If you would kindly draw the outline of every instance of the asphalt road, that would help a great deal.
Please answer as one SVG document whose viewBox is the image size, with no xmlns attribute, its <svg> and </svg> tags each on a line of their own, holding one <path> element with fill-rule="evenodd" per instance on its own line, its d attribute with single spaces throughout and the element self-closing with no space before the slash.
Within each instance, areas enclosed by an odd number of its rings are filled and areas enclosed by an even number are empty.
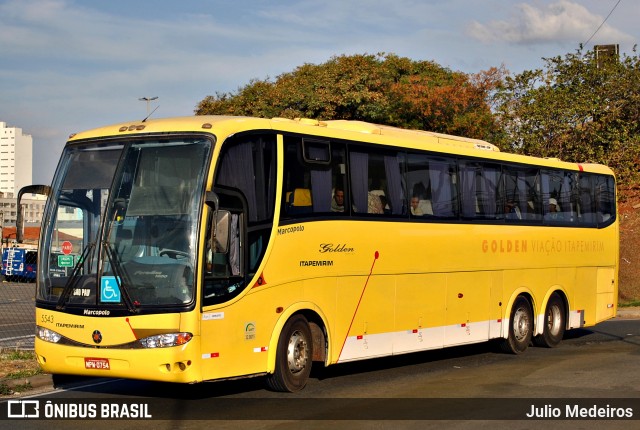
<svg viewBox="0 0 640 430">
<path fill-rule="evenodd" d="M 123 380 L 96 379 L 68 381 L 55 390 L 29 397 L 43 403 L 49 401 L 55 403 L 106 402 L 131 408 L 133 404 L 146 404 L 146 411 L 155 418 L 118 422 L 118 426 L 140 429 L 213 427 L 222 428 L 299 429 L 303 423 L 305 428 L 501 428 L 505 425 L 514 428 L 637 428 L 640 415 L 640 319 L 616 319 L 591 328 L 569 331 L 558 349 L 530 348 L 523 355 L 517 356 L 495 353 L 490 344 L 484 344 L 334 366 L 324 369 L 315 369 L 307 386 L 301 393 L 287 394 L 266 391 L 260 378 L 200 384 L 190 386 Z M 634 420 L 594 420 L 588 416 L 590 408 L 608 413 L 631 413 Z M 49 421 L 49 427 L 86 428 L 87 420 Z M 561 414 L 546 421 L 526 417 L 532 407 L 540 413 Z M 20 428 L 43 428 L 44 421 L 19 421 Z M 91 427 L 108 428 L 104 420 L 91 420 Z M 583 420 L 565 414 L 582 411 L 586 414 Z"/>
</svg>

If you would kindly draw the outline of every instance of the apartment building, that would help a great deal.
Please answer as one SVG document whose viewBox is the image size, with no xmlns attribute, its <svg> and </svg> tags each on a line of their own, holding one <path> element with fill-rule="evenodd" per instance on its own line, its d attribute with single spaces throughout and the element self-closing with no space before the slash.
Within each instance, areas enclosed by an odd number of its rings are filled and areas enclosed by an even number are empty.
<svg viewBox="0 0 640 430">
<path fill-rule="evenodd" d="M 32 138 L 29 134 L 24 134 L 21 128 L 13 127 L 8 127 L 5 122 L 0 121 L 0 192 L 6 196 L 10 194 L 17 196 L 18 190 L 24 186 L 32 184 L 33 178 L 33 170 L 32 166 L 33 154 L 33 143 Z"/>
</svg>

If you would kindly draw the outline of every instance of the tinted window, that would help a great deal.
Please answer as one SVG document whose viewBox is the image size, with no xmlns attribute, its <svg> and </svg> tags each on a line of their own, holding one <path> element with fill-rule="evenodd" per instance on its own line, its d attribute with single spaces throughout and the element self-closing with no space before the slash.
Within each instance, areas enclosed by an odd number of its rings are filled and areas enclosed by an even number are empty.
<svg viewBox="0 0 640 430">
<path fill-rule="evenodd" d="M 502 169 L 502 181 L 498 206 L 504 210 L 504 216 L 507 221 L 539 221 L 542 217 L 542 203 L 538 169 L 505 165 Z"/>
<path fill-rule="evenodd" d="M 299 137 L 287 136 L 284 140 L 285 144 L 284 165 L 283 207 L 282 218 L 304 217 L 320 214 L 345 214 L 349 212 L 349 207 L 345 204 L 348 192 L 345 186 L 346 168 L 344 145 L 336 142 L 303 140 Z"/>
</svg>

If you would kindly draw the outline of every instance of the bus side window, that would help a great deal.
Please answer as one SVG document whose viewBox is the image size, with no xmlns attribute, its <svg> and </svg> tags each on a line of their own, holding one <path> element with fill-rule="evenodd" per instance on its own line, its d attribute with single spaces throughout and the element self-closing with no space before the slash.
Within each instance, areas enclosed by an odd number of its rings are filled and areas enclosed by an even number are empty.
<svg viewBox="0 0 640 430">
<path fill-rule="evenodd" d="M 238 189 L 246 199 L 248 211 L 247 215 L 249 223 L 271 223 L 274 211 L 275 199 L 275 136 L 267 135 L 236 136 L 223 146 L 223 151 L 216 179 L 216 185 Z"/>
<path fill-rule="evenodd" d="M 595 198 L 596 204 L 598 226 L 601 227 L 605 226 L 613 222 L 615 215 L 614 209 L 615 207 L 615 184 L 613 178 L 601 175 L 596 175 L 594 178 Z"/>
<path fill-rule="evenodd" d="M 431 188 L 428 165 L 428 157 L 423 154 L 417 154 L 407 153 L 406 170 L 406 181 L 409 186 L 409 212 L 412 217 L 424 218 L 433 215 L 433 210 L 431 198 Z"/>
<path fill-rule="evenodd" d="M 459 164 L 460 168 L 460 177 L 462 197 L 462 215 L 464 218 L 479 219 L 494 219 L 503 217 L 503 211 L 497 211 L 500 206 L 498 193 L 499 187 L 499 181 L 501 170 L 499 165 L 490 163 L 473 162 L 465 160 L 461 160 Z"/>
<path fill-rule="evenodd" d="M 575 218 L 574 214 L 575 204 L 574 191 L 575 173 L 558 170 L 542 170 L 541 175 L 543 218 L 546 224 L 564 224 L 574 222 Z"/>
<path fill-rule="evenodd" d="M 542 220 L 542 207 L 541 184 L 541 174 L 540 169 L 536 168 L 531 169 L 526 169 L 524 176 L 524 184 L 526 188 L 525 193 L 526 201 L 527 219 L 531 221 L 538 221 Z"/>
<path fill-rule="evenodd" d="M 398 153 L 387 151 L 374 151 L 367 148 L 358 148 L 351 151 L 349 156 L 350 166 L 350 180 L 352 195 L 352 202 L 354 210 L 359 214 L 388 215 L 406 215 L 406 200 L 402 175 L 402 158 Z"/>
<path fill-rule="evenodd" d="M 503 166 L 502 175 L 502 182 L 500 190 L 503 194 L 499 199 L 504 205 L 505 219 L 512 221 L 525 221 L 540 220 L 541 216 L 540 193 L 538 189 L 539 185 L 537 179 L 539 175 L 538 169 L 534 168 L 527 168 L 516 166 Z"/>
<path fill-rule="evenodd" d="M 432 208 L 434 216 L 442 218 L 450 218 L 458 216 L 458 200 L 457 177 L 457 168 L 455 160 L 447 158 L 434 157 L 430 157 L 429 162 L 429 173 L 431 186 Z"/>
<path fill-rule="evenodd" d="M 330 157 L 328 153 L 330 146 L 329 142 L 317 141 L 311 141 L 305 142 L 301 137 L 285 136 L 284 141 L 285 146 L 284 163 L 283 212 L 284 217 L 308 216 L 318 212 L 330 212 L 331 196 L 331 182 Z"/>
</svg>

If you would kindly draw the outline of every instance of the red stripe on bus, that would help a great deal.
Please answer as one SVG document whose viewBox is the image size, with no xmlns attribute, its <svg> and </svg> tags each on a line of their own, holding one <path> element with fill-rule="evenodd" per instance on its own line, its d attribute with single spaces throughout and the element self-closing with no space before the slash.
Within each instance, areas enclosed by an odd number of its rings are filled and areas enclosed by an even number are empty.
<svg viewBox="0 0 640 430">
<path fill-rule="evenodd" d="M 379 252 L 375 250 L 374 259 L 371 268 L 366 280 L 360 297 L 355 310 L 350 324 L 345 336 L 345 338 L 338 357 L 338 362 L 341 355 L 347 340 L 356 315 L 358 310 L 361 303 L 362 298 L 364 294 L 369 280 L 373 271 L 374 266 L 376 261 L 379 257 Z"/>
</svg>

